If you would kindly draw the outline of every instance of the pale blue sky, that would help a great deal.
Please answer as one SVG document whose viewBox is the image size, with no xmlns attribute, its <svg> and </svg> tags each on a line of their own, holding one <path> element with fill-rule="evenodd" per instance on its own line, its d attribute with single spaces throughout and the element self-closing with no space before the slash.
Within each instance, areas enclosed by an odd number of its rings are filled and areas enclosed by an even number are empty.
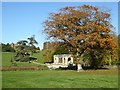
<svg viewBox="0 0 120 90">
<path fill-rule="evenodd" d="M 32 2 L 3 2 L 2 5 L 2 42 L 5 43 L 16 43 L 17 41 L 26 39 L 34 34 L 36 36 L 36 40 L 37 40 L 39 44 L 38 45 L 41 49 L 43 46 L 43 42 L 47 41 L 45 40 L 46 36 L 44 34 L 43 36 L 42 30 L 44 29 L 42 23 L 43 22 L 48 18 L 49 14 L 49 13 L 53 12 L 57 12 L 60 8 L 62 8 L 66 6 L 78 6 L 86 4 L 92 5 L 100 7 L 105 7 L 111 10 L 111 13 L 112 23 L 116 29 L 116 33 L 118 29 L 118 3 L 116 2 L 67 2 Z"/>
</svg>

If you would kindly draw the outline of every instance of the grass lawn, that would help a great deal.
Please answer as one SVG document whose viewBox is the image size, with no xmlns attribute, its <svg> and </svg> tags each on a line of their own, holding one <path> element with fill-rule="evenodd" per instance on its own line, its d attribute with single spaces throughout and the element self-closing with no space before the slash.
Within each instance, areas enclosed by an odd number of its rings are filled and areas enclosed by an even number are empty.
<svg viewBox="0 0 120 90">
<path fill-rule="evenodd" d="M 110 70 L 86 70 L 82 72 L 77 72 L 73 70 L 74 71 L 66 70 L 52 70 L 34 71 L 3 71 L 2 74 L 2 82 L 3 88 L 117 88 L 118 86 L 118 70 L 116 69 L 112 69 Z M 12 66 L 10 61 L 11 59 L 14 55 L 14 53 L 9 53 L 5 52 L 3 53 L 2 54 L 2 66 Z M 38 53 L 33 55 L 38 58 L 38 63 L 42 63 L 44 62 L 43 57 L 43 52 Z M 18 62 L 17 65 L 22 67 L 23 66 L 37 66 L 37 65 L 33 63 L 23 62 Z"/>
<path fill-rule="evenodd" d="M 11 60 L 14 56 L 15 53 L 7 52 L 2 52 L 2 66 L 12 66 L 11 61 Z M 43 57 L 42 56 L 43 52 L 39 52 L 41 53 L 37 53 L 32 56 L 38 57 L 37 58 L 37 62 L 40 63 L 44 63 L 44 60 L 42 59 Z M 17 66 L 36 66 L 36 64 L 25 62 L 17 62 Z"/>
<path fill-rule="evenodd" d="M 2 66 L 11 66 L 11 59 L 13 58 L 14 54 L 15 53 L 9 52 L 2 52 Z"/>
<path fill-rule="evenodd" d="M 111 70 L 87 70 L 82 72 L 78 72 L 70 70 L 52 70 L 34 71 L 4 71 L 3 74 L 2 87 L 5 88 L 117 88 L 118 86 L 118 71 L 117 69 L 113 69 Z"/>
</svg>

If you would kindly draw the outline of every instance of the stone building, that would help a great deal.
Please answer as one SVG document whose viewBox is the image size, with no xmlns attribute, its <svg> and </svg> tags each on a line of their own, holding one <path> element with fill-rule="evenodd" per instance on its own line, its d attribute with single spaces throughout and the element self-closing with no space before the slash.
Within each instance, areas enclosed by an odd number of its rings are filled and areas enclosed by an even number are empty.
<svg viewBox="0 0 120 90">
<path fill-rule="evenodd" d="M 47 68 L 54 69 L 62 67 L 68 67 L 71 63 L 74 67 L 75 64 L 74 64 L 72 55 L 68 54 L 59 54 L 61 55 L 56 55 L 52 56 L 54 57 L 54 59 L 53 63 L 49 64 L 51 63 L 47 63 L 45 64 L 49 67 Z"/>
<path fill-rule="evenodd" d="M 54 64 L 60 64 L 67 65 L 71 63 L 72 65 L 73 63 L 73 59 L 72 55 L 68 54 L 62 54 L 60 55 L 54 55 Z"/>
</svg>

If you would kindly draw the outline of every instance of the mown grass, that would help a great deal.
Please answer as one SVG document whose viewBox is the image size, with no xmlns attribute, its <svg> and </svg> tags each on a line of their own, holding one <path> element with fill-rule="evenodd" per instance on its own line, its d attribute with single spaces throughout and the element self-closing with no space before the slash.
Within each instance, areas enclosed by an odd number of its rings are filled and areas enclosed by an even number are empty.
<svg viewBox="0 0 120 90">
<path fill-rule="evenodd" d="M 44 63 L 43 55 L 43 51 L 40 51 L 40 53 L 34 53 L 33 56 L 37 57 L 37 62 L 40 63 Z"/>
<path fill-rule="evenodd" d="M 2 87 L 5 88 L 117 88 L 118 86 L 118 76 L 117 69 L 112 69 L 114 70 L 88 70 L 81 72 L 72 71 L 68 70 L 53 70 L 35 71 L 7 71 L 3 72 L 3 78 Z"/>
<path fill-rule="evenodd" d="M 117 69 L 112 69 L 110 70 L 86 70 L 82 72 L 79 72 L 67 70 L 54 70 L 32 71 L 3 71 L 2 74 L 2 82 L 3 88 L 117 88 L 118 86 L 118 76 Z M 2 66 L 12 66 L 11 62 L 10 61 L 11 59 L 14 55 L 14 53 L 8 53 L 4 52 L 6 53 L 2 53 Z M 25 62 L 18 62 L 17 65 L 21 67 L 26 66 L 37 66 L 37 64 Z M 38 63 L 42 63 L 44 62 L 43 57 L 43 52 L 38 53 L 33 55 L 38 58 Z"/>
<path fill-rule="evenodd" d="M 12 65 L 11 62 L 12 57 L 13 59 L 14 53 L 10 52 L 2 52 L 2 66 L 11 66 Z"/>
<path fill-rule="evenodd" d="M 0 89 L 3 90 L 1 89 L 2 87 L 2 71 L 0 71 Z"/>
<path fill-rule="evenodd" d="M 15 54 L 16 53 L 6 52 L 2 52 L 2 66 L 12 66 L 11 59 L 13 59 Z M 42 57 L 43 59 L 42 54 L 43 54 L 42 51 L 40 53 L 36 53 L 32 55 L 35 57 L 37 57 L 37 62 L 40 63 L 44 63 L 44 59 L 43 61 Z M 36 64 L 25 62 L 17 62 L 17 66 L 38 66 Z"/>
</svg>

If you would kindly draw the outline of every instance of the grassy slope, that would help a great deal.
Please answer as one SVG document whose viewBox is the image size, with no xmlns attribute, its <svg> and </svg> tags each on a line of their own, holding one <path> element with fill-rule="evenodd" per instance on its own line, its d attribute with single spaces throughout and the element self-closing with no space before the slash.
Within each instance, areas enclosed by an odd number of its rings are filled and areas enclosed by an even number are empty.
<svg viewBox="0 0 120 90">
<path fill-rule="evenodd" d="M 96 71 L 92 70 L 82 72 L 70 71 L 69 70 L 65 71 L 54 70 L 48 71 L 49 70 L 45 70 L 43 71 L 18 71 L 12 72 L 14 71 L 8 72 L 3 72 L 3 88 L 117 88 L 118 86 L 118 77 L 117 70 L 108 70 L 104 71 L 100 70 Z"/>
<path fill-rule="evenodd" d="M 35 58 L 36 56 L 38 61 L 36 62 L 40 63 L 44 63 L 43 55 L 43 51 L 42 51 L 39 53 L 34 54 Z"/>
<path fill-rule="evenodd" d="M 13 58 L 14 54 L 15 53 L 7 52 L 2 52 L 2 66 L 11 66 L 11 59 Z"/>
<path fill-rule="evenodd" d="M 12 57 L 13 59 L 14 53 L 8 52 L 2 52 L 2 66 L 12 66 L 11 61 L 10 63 L 11 59 Z M 36 66 L 36 64 L 25 62 L 18 62 L 17 65 L 20 66 Z M 34 54 L 34 56 L 38 58 L 38 61 L 36 62 L 43 63 L 44 62 L 42 58 L 42 52 L 39 53 Z"/>
</svg>

